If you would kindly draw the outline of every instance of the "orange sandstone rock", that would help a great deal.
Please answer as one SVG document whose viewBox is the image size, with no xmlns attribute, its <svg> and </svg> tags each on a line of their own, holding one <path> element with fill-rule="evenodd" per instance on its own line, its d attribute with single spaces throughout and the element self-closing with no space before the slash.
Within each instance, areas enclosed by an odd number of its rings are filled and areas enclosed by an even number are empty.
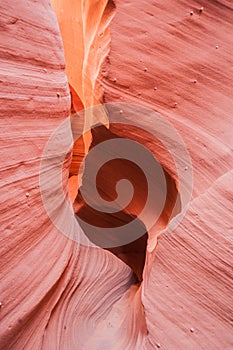
<svg viewBox="0 0 233 350">
<path fill-rule="evenodd" d="M 49 217 L 42 202 L 40 166 L 46 144 L 57 127 L 68 118 L 70 111 L 70 95 L 68 80 L 73 94 L 73 110 L 89 106 L 101 101 L 98 79 L 102 61 L 109 49 L 109 28 L 113 4 L 107 1 L 53 2 L 59 20 L 67 65 L 67 78 L 62 43 L 55 15 L 49 1 L 26 1 L 0 4 L 2 36 L 1 63 L 1 180 L 1 234 L 0 349 L 86 350 L 181 349 L 230 349 L 233 343 L 232 330 L 232 133 L 232 38 L 231 1 L 202 2 L 205 11 L 199 14 L 200 4 L 193 1 L 194 16 L 189 16 L 190 5 L 182 1 L 116 1 L 117 11 L 111 26 L 111 53 L 104 69 L 109 73 L 104 75 L 104 97 L 107 102 L 119 100 L 151 106 L 179 130 L 186 143 L 192 158 L 195 177 L 193 196 L 189 209 L 181 225 L 171 234 L 169 229 L 160 236 L 157 248 L 152 244 L 148 246 L 142 284 L 136 285 L 132 270 L 109 251 L 76 242 L 73 238 L 82 233 L 78 225 L 71 225 L 66 215 L 66 206 L 71 204 L 68 198 L 68 181 L 72 147 L 72 136 L 69 128 L 63 130 L 56 139 L 57 143 L 43 175 L 52 202 L 53 218 Z M 169 176 L 174 195 L 178 186 L 173 162 L 161 147 L 161 162 Z M 57 179 L 52 177 L 57 167 L 62 166 L 63 202 L 57 202 Z M 63 235 L 54 223 L 64 218 Z M 59 152 L 69 147 L 69 151 L 63 162 Z M 79 24 L 71 34 L 69 25 L 74 22 Z M 91 125 L 95 121 L 92 114 L 85 121 Z M 152 151 L 158 152 L 158 144 L 151 144 Z M 142 135 L 133 133 L 136 140 L 142 140 Z M 172 209 L 173 196 L 167 201 Z M 75 34 L 79 39 L 79 46 L 75 40 Z M 62 8 L 68 16 L 63 17 Z M 195 79 L 198 84 L 189 84 Z M 217 41 L 219 49 L 214 49 Z M 151 128 L 156 127 L 151 120 Z"/>
</svg>

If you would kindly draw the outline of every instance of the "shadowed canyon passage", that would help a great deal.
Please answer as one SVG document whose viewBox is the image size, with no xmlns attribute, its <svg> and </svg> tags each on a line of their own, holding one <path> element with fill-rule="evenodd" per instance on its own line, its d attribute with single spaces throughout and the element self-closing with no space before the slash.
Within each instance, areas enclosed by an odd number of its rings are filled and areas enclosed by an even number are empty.
<svg viewBox="0 0 233 350">
<path fill-rule="evenodd" d="M 82 181 L 82 186 L 78 190 L 78 194 L 73 204 L 77 219 L 81 218 L 80 224 L 86 234 L 92 242 L 101 247 L 105 247 L 130 266 L 137 277 L 138 281 L 142 281 L 142 274 L 145 261 L 147 241 L 148 235 L 146 226 L 138 217 L 146 203 L 148 195 L 148 187 L 147 180 L 143 171 L 134 163 L 126 159 L 122 159 L 122 155 L 118 150 L 116 141 L 116 148 L 107 151 L 111 153 L 111 161 L 105 162 L 103 153 L 107 149 L 103 149 L 86 156 Z M 96 187 L 100 196 L 106 200 L 111 202 L 115 200 L 118 195 L 116 188 L 117 182 L 123 179 L 127 179 L 133 187 L 133 197 L 124 209 L 116 200 L 114 213 L 105 212 L 105 207 L 102 207 L 97 198 L 95 199 L 93 188 Z M 167 191 L 165 204 L 162 210 L 160 221 L 167 223 L 177 198 L 177 192 L 175 182 L 168 173 L 164 170 Z M 91 150 L 107 140 L 117 140 L 121 137 L 116 134 L 121 129 L 115 125 L 115 133 L 110 130 L 103 125 L 98 125 L 91 128 L 92 140 L 89 150 Z M 132 227 L 129 227 L 127 233 L 130 237 L 130 242 L 126 244 L 126 238 L 119 236 L 120 232 L 112 232 L 110 228 L 116 228 L 128 224 L 134 220 Z M 91 174 L 95 172 L 98 168 L 97 176 L 93 183 L 91 180 Z M 160 196 L 155 194 L 153 201 L 161 201 Z M 127 191 L 128 183 L 124 189 L 122 195 L 127 197 Z M 82 224 L 83 221 L 92 225 L 92 229 Z M 127 127 L 125 134 L 130 139 L 130 131 Z M 156 181 L 156 174 L 152 174 L 154 183 Z M 85 194 L 88 204 L 83 198 L 82 194 Z M 99 170 L 98 163 L 104 164 Z M 110 229 L 102 232 L 102 227 Z M 161 185 L 158 180 L 158 192 Z"/>
<path fill-rule="evenodd" d="M 80 1 L 52 0 L 53 8 L 48 0 L 33 0 L 0 2 L 1 47 L 0 52 L 1 147 L 0 152 L 1 187 L 0 304 L 0 348 L 6 350 L 104 350 L 153 350 L 157 348 L 172 350 L 222 349 L 231 350 L 233 345 L 232 326 L 232 252 L 233 248 L 232 233 L 232 166 L 232 101 L 233 97 L 232 44 L 232 2 L 227 0 L 207 1 L 160 0 L 156 1 L 128 0 L 105 1 Z M 172 230 L 170 217 L 179 211 L 179 207 L 172 208 L 179 188 L 182 211 L 183 195 L 187 192 L 190 175 L 189 165 L 181 163 L 177 169 L 171 155 L 161 143 L 153 141 L 148 130 L 156 130 L 160 120 L 152 114 L 132 114 L 127 120 L 138 120 L 142 131 L 131 125 L 124 127 L 113 122 L 107 132 L 122 137 L 129 137 L 145 146 L 156 158 L 162 166 L 168 187 L 165 210 L 157 224 L 157 229 L 162 232 L 157 241 L 157 233 L 154 227 L 148 232 L 147 248 L 142 281 L 137 284 L 135 274 L 140 281 L 144 259 L 144 248 L 140 252 L 142 260 L 129 255 L 128 247 L 113 248 L 120 259 L 106 249 L 80 243 L 81 230 L 64 209 L 69 206 L 68 181 L 71 187 L 77 167 L 89 147 L 90 135 L 75 144 L 72 157 L 72 133 L 68 126 L 55 136 L 56 147 L 50 149 L 50 156 L 40 174 L 45 149 L 55 131 L 70 117 L 70 91 L 72 95 L 72 113 L 103 103 L 122 101 L 116 119 L 128 114 L 130 105 L 136 104 L 154 110 L 178 130 L 184 140 L 192 159 L 194 178 L 193 194 L 186 214 L 179 226 Z M 98 123 L 108 126 L 111 109 L 100 119 L 89 113 L 84 130 Z M 48 215 L 42 198 L 41 177 L 51 198 L 52 216 Z M 132 209 L 140 210 L 142 194 L 136 192 L 132 207 L 128 208 L 131 216 L 138 215 Z M 59 182 L 53 177 L 59 167 L 63 167 L 61 177 L 64 199 L 58 198 Z M 115 186 L 106 180 L 106 192 L 100 194 L 106 199 L 108 193 L 115 198 Z M 102 169 L 99 180 L 108 173 L 111 163 Z M 56 222 L 61 222 L 63 231 L 56 227 Z M 98 143 L 99 133 L 92 138 Z M 83 216 L 91 209 L 84 207 Z M 86 189 L 86 180 L 84 175 L 82 184 Z M 141 247 L 145 247 L 146 240 L 144 236 Z M 104 130 L 100 138 L 107 138 Z"/>
</svg>

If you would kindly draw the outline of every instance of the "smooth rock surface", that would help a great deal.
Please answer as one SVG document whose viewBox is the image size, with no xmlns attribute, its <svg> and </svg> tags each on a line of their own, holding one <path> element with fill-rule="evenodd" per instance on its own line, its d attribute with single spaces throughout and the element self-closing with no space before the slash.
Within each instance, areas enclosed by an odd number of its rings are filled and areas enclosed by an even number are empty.
<svg viewBox="0 0 233 350">
<path fill-rule="evenodd" d="M 158 112 L 175 126 L 184 139 L 192 158 L 194 175 L 193 199 L 184 220 L 174 233 L 160 235 L 156 254 L 147 254 L 147 268 L 144 272 L 144 277 L 142 301 L 145 308 L 146 321 L 149 334 L 144 343 L 144 349 L 155 349 L 159 346 L 165 349 L 229 349 L 233 348 L 232 324 L 233 294 L 232 250 L 233 246 L 232 229 L 232 172 L 233 158 L 232 145 L 233 79 L 231 47 L 233 43 L 231 18 L 233 9 L 231 1 L 152 1 L 117 1 L 116 15 L 111 24 L 111 50 L 108 62 L 103 69 L 108 73 L 104 78 L 105 102 L 118 101 L 147 105 Z M 204 9 L 199 12 L 200 4 Z M 117 81 L 111 82 L 115 76 Z"/>
<path fill-rule="evenodd" d="M 153 108 L 175 125 L 184 139 L 192 157 L 194 173 L 194 190 L 190 207 L 183 222 L 174 232 L 161 234 L 157 248 L 147 252 L 144 279 L 140 286 L 136 285 L 130 268 L 110 252 L 77 242 L 76 236 L 82 233 L 77 225 L 69 225 L 64 207 L 70 203 L 68 197 L 68 181 L 72 147 L 72 136 L 69 128 L 56 137 L 57 146 L 43 175 L 48 177 L 47 187 L 50 192 L 53 206 L 53 221 L 49 218 L 42 201 L 40 175 L 42 155 L 48 140 L 60 124 L 69 117 L 70 109 L 70 93 L 66 76 L 62 43 L 55 15 L 48 0 L 32 1 L 26 0 L 0 3 L 0 19 L 2 44 L 0 53 L 1 67 L 1 155 L 1 236 L 0 345 L 0 349 L 93 350 L 178 349 L 232 349 L 232 292 L 232 162 L 232 5 L 230 1 L 171 1 L 116 1 L 116 14 L 111 24 L 111 51 L 106 65 L 103 80 L 105 101 L 121 101 L 141 103 Z M 57 199 L 57 183 L 52 174 L 62 163 L 62 182 L 65 198 L 61 203 Z M 64 234 L 56 228 L 55 223 L 61 217 Z M 67 147 L 69 152 L 61 164 L 60 152 Z M 173 175 L 172 162 L 163 165 Z M 200 5 L 205 9 L 200 13 Z"/>
</svg>

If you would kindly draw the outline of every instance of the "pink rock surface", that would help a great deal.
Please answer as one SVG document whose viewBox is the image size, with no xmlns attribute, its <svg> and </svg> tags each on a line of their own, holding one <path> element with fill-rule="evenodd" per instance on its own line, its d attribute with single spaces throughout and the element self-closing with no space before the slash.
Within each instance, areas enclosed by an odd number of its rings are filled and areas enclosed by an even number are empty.
<svg viewBox="0 0 233 350">
<path fill-rule="evenodd" d="M 1 183 L 1 267 L 0 316 L 1 320 L 0 349 L 57 349 L 113 350 L 154 349 L 231 349 L 233 345 L 232 326 L 232 196 L 232 54 L 232 12 L 230 0 L 193 2 L 179 1 L 117 1 L 116 15 L 111 25 L 111 52 L 105 68 L 104 87 L 106 101 L 122 101 L 139 103 L 152 107 L 171 122 L 178 129 L 185 141 L 192 157 L 194 173 L 194 190 L 190 207 L 183 222 L 174 232 L 161 234 L 157 248 L 148 253 L 141 286 L 133 284 L 133 274 L 129 267 L 111 253 L 101 249 L 78 244 L 63 235 L 49 218 L 42 203 L 39 172 L 44 147 L 55 129 L 69 116 L 70 98 L 60 35 L 55 15 L 48 1 L 29 1 L 0 4 L 2 36 L 1 61 Z M 60 150 L 70 145 L 70 152 L 63 164 L 63 188 L 68 198 L 68 180 L 72 143 L 71 132 L 67 129 L 57 140 L 58 146 L 46 171 L 49 189 L 52 193 L 54 217 L 63 217 L 65 203 L 56 202 L 56 185 L 53 189 L 53 176 Z M 67 225 L 67 236 L 77 235 L 77 227 Z M 172 165 L 169 161 L 165 166 L 172 173 Z M 203 13 L 199 12 L 200 5 L 204 7 Z"/>
<path fill-rule="evenodd" d="M 42 203 L 39 173 L 44 148 L 55 129 L 69 116 L 70 98 L 60 35 L 55 15 L 48 1 L 2 3 L 0 8 L 2 35 L 1 68 L 1 147 L 1 227 L 2 237 L 1 252 L 0 349 L 80 349 L 97 347 L 95 338 L 107 337 L 104 343 L 116 344 L 119 337 L 117 324 L 124 322 L 129 328 L 134 327 L 131 321 L 135 313 L 143 314 L 142 307 L 133 308 L 136 300 L 128 310 L 128 300 L 133 297 L 138 288 L 129 289 L 134 279 L 131 269 L 110 253 L 99 249 L 80 246 L 59 232 L 49 218 Z M 48 177 L 48 186 L 54 206 L 55 219 L 63 215 L 63 203 L 56 203 L 57 194 L 56 181 L 53 176 L 59 157 L 59 151 L 69 145 L 72 151 L 72 136 L 69 129 L 57 138 L 58 144 L 44 175 Z M 71 159 L 71 152 L 63 168 L 64 189 L 67 196 L 69 167 Z M 111 333 L 105 332 L 112 324 L 107 319 L 114 304 L 116 308 L 112 317 L 117 317 Z M 125 342 L 135 342 L 136 336 L 127 338 L 128 327 L 124 326 L 123 348 Z M 143 327 L 145 333 L 144 319 L 142 318 L 134 332 Z M 120 300 L 121 317 L 118 317 L 117 301 Z M 99 348 L 103 349 L 103 341 L 99 339 Z M 103 331 L 94 334 L 98 326 Z M 115 332 L 114 338 L 109 335 Z"/>
<path fill-rule="evenodd" d="M 144 343 L 145 350 L 160 347 L 166 349 L 229 349 L 233 348 L 232 323 L 232 277 L 232 167 L 233 162 L 232 143 L 232 83 L 233 79 L 231 47 L 233 43 L 232 36 L 232 3 L 228 1 L 209 2 L 160 1 L 153 2 L 143 1 L 116 1 L 117 10 L 116 15 L 111 24 L 111 50 L 108 62 L 104 68 L 105 101 L 135 102 L 144 105 L 149 105 L 166 118 L 177 128 L 185 141 L 192 158 L 194 175 L 193 197 L 185 219 L 175 232 L 160 236 L 156 253 L 148 258 L 144 279 L 142 300 L 145 310 L 148 335 Z M 205 7 L 200 14 L 200 6 Z"/>
</svg>

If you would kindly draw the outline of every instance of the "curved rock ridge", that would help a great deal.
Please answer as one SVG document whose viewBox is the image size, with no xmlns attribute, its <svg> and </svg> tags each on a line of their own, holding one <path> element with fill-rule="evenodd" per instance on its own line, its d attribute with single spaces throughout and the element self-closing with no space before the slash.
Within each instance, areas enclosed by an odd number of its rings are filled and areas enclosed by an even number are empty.
<svg viewBox="0 0 233 350">
<path fill-rule="evenodd" d="M 104 74 L 105 102 L 110 102 L 118 100 L 127 103 L 135 103 L 152 108 L 174 125 L 183 137 L 192 158 L 194 177 L 193 198 L 185 218 L 180 226 L 172 233 L 164 233 L 159 237 L 157 249 L 151 252 L 147 251 L 146 264 L 142 286 L 142 302 L 144 306 L 148 335 L 144 340 L 142 348 L 149 349 L 231 349 L 233 345 L 232 326 L 232 242 L 232 168 L 233 164 L 232 123 L 233 73 L 231 67 L 233 62 L 231 53 L 232 43 L 232 1 L 153 1 L 126 1 L 116 0 L 117 12 L 111 24 L 111 50 L 108 61 L 103 68 Z M 167 162 L 166 169 L 172 173 L 172 165 Z"/>
<path fill-rule="evenodd" d="M 232 345 L 232 256 L 233 242 L 230 228 L 232 219 L 232 190 L 230 184 L 232 180 L 233 173 L 230 171 L 217 180 L 206 192 L 193 200 L 184 221 L 176 232 L 168 236 L 162 235 L 159 241 L 157 250 L 154 260 L 154 267 L 148 278 L 148 282 L 143 299 L 149 333 L 148 340 L 148 349 L 156 348 L 156 344 L 160 344 L 169 349 L 180 347 L 186 349 L 209 348 L 218 349 L 223 348 L 230 349 Z M 153 298 L 149 291 L 152 289 L 157 297 Z"/>
<path fill-rule="evenodd" d="M 2 35 L 1 62 L 1 141 L 1 229 L 2 241 L 1 248 L 0 335 L 0 348 L 5 350 L 12 349 L 91 349 L 104 346 L 126 348 L 133 348 L 140 345 L 146 330 L 142 307 L 140 301 L 141 290 L 136 285 L 131 269 L 109 252 L 96 248 L 80 245 L 59 232 L 49 217 L 42 202 L 40 183 L 40 171 L 43 152 L 49 140 L 62 122 L 68 118 L 70 110 L 70 95 L 66 76 L 62 45 L 58 27 L 54 13 L 48 1 L 25 1 L 0 5 Z M 68 130 L 56 137 L 59 150 L 53 149 L 48 168 L 44 170 L 43 178 L 48 177 L 48 187 L 53 203 L 54 220 L 58 217 L 62 217 L 65 203 L 57 202 L 57 187 L 53 186 L 53 172 L 61 161 L 59 151 L 69 145 L 69 153 L 64 161 L 62 178 L 64 191 L 68 201 L 68 180 L 72 146 L 72 133 Z M 69 236 L 80 234 L 72 230 L 65 233 Z"/>
<path fill-rule="evenodd" d="M 52 0 L 53 7 L 57 16 L 63 43 L 66 65 L 66 71 L 70 88 L 72 100 L 71 112 L 74 113 L 80 110 L 89 108 L 103 101 L 103 90 L 100 83 L 100 69 L 109 52 L 110 40 L 110 31 L 109 24 L 115 12 L 115 6 L 113 0 L 102 0 L 98 1 L 86 0 L 77 1 L 69 0 Z M 90 134 L 86 133 L 85 139 L 82 138 L 74 143 L 73 152 L 73 157 L 70 169 L 70 176 L 77 175 L 77 169 L 85 154 L 87 153 L 91 138 Z M 108 125 L 108 116 L 103 108 L 101 116 L 97 116 L 90 109 L 88 115 L 85 115 L 83 127 L 84 131 L 89 129 L 93 125 L 99 122 Z M 73 192 L 77 191 L 77 179 L 74 178 L 70 180 L 70 187 Z"/>
<path fill-rule="evenodd" d="M 88 0 L 76 1 L 52 0 L 53 7 L 57 16 L 63 42 L 66 64 L 66 70 L 69 83 L 71 87 L 71 91 L 73 96 L 73 106 L 76 111 L 84 108 L 88 108 L 100 103 L 103 99 L 103 92 L 99 81 L 100 69 L 109 51 L 110 37 L 110 32 L 109 25 L 114 13 L 115 6 L 113 0 L 106 0 L 94 1 Z M 102 120 L 95 120 L 95 115 L 89 115 L 86 121 L 86 126 L 90 126 Z M 102 122 L 107 124 L 107 115 L 104 116 Z"/>
</svg>

